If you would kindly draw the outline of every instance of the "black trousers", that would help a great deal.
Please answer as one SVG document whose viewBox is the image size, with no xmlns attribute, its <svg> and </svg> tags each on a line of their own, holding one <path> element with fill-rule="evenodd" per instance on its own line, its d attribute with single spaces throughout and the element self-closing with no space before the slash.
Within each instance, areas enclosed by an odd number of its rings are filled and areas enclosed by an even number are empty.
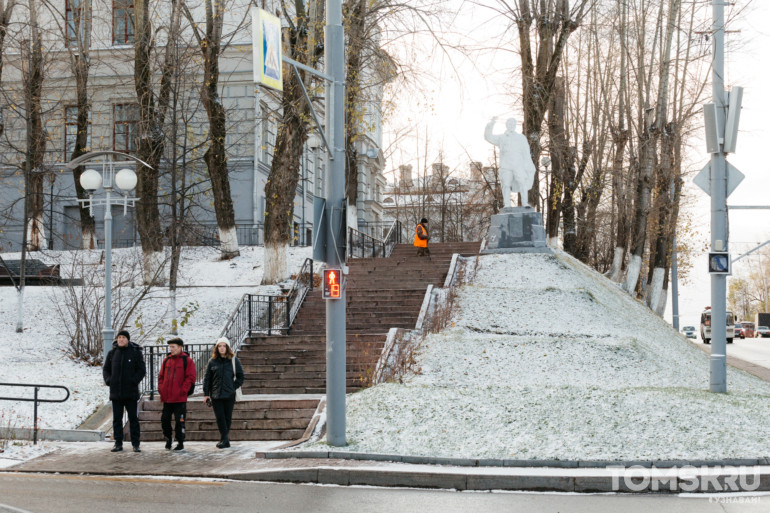
<svg viewBox="0 0 770 513">
<path fill-rule="evenodd" d="M 113 420 L 113 437 L 116 443 L 122 444 L 124 436 L 123 429 L 123 412 L 126 411 L 129 420 L 130 436 L 132 445 L 137 446 L 140 444 L 140 427 L 138 419 L 137 410 L 138 402 L 134 399 L 121 400 L 112 400 Z"/>
<path fill-rule="evenodd" d="M 212 405 L 216 418 L 218 429 L 223 440 L 225 437 L 229 437 L 229 433 L 232 422 L 232 417 L 235 401 L 235 395 L 228 398 L 216 399 L 212 399 Z"/>
<path fill-rule="evenodd" d="M 182 403 L 163 403 L 163 408 L 161 418 L 161 427 L 165 438 L 172 438 L 171 417 L 173 412 L 175 419 L 175 433 L 177 442 L 184 442 L 185 438 L 186 401 Z"/>
</svg>

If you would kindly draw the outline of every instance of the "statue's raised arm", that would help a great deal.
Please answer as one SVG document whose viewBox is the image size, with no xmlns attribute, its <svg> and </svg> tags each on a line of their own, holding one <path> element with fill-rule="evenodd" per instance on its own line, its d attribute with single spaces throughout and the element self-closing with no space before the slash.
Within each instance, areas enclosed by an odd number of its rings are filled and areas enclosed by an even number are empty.
<svg viewBox="0 0 770 513">
<path fill-rule="evenodd" d="M 498 117 L 494 116 L 488 123 L 485 128 L 484 136 L 486 141 L 494 145 L 499 146 L 499 142 L 500 136 L 498 135 L 494 135 L 493 132 L 494 126 Z"/>
</svg>

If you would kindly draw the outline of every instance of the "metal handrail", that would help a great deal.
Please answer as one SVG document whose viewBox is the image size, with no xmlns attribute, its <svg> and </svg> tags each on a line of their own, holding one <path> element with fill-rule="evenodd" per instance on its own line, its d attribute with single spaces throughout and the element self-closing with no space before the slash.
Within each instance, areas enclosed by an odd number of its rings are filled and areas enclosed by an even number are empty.
<svg viewBox="0 0 770 513">
<path fill-rule="evenodd" d="M 140 395 L 143 396 L 149 394 L 150 400 L 154 400 L 155 395 L 158 391 L 157 385 L 158 381 L 158 377 L 163 360 L 169 354 L 167 345 L 150 345 L 141 347 L 147 371 L 140 385 Z M 203 374 L 213 349 L 213 342 L 210 344 L 185 344 L 183 350 L 191 358 L 195 365 L 196 371 L 196 379 L 195 386 L 202 385 Z"/>
<path fill-rule="evenodd" d="M 392 225 L 385 238 L 386 249 L 385 252 L 385 257 L 389 257 L 396 245 L 402 242 L 402 225 L 399 220 L 395 220 Z"/>
<path fill-rule="evenodd" d="M 349 226 L 348 231 L 348 256 L 352 258 L 374 258 L 385 255 L 385 241 L 381 240 L 359 231 Z"/>
<path fill-rule="evenodd" d="M 34 387 L 34 398 L 8 397 L 0 397 L 0 400 L 22 401 L 27 402 L 34 402 L 34 416 L 33 439 L 33 444 L 36 445 L 38 436 L 38 403 L 64 403 L 70 396 L 70 391 L 66 386 L 56 385 L 28 384 L 13 383 L 0 383 L 0 387 L 6 386 L 27 387 Z M 66 391 L 66 396 L 62 399 L 39 399 L 38 394 L 40 388 L 51 388 L 62 389 Z"/>
<path fill-rule="evenodd" d="M 402 241 L 402 234 L 401 223 L 396 220 L 391 226 L 384 240 L 382 240 L 362 232 L 351 227 L 348 230 L 348 255 L 353 258 L 366 258 L 389 257 L 396 245 Z"/>
<path fill-rule="evenodd" d="M 220 337 L 227 337 L 230 341 L 233 351 L 237 353 L 244 339 L 253 333 L 267 333 L 270 337 L 275 332 L 288 332 L 306 295 L 313 287 L 313 260 L 308 258 L 304 262 L 290 291 L 285 295 L 280 296 L 244 294 L 233 312 L 229 317 Z"/>
</svg>

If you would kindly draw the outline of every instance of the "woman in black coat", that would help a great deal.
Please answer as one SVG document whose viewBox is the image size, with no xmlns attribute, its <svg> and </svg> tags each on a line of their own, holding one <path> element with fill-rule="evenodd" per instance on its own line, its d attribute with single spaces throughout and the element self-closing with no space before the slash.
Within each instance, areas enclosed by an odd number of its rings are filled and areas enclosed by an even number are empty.
<svg viewBox="0 0 770 513">
<path fill-rule="evenodd" d="M 221 439 L 217 445 L 220 449 L 230 447 L 229 433 L 236 396 L 236 390 L 243 384 L 245 376 L 240 362 L 234 353 L 227 338 L 223 337 L 217 340 L 212 352 L 212 356 L 207 365 L 203 382 L 204 401 L 212 406 L 214 410 Z"/>
</svg>

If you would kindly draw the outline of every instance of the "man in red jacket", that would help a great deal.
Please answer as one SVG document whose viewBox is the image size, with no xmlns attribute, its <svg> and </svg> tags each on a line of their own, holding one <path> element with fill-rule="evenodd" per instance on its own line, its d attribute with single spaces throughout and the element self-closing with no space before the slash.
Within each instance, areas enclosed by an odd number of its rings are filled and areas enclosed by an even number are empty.
<svg viewBox="0 0 770 513">
<path fill-rule="evenodd" d="M 172 443 L 171 414 L 175 415 L 175 432 L 177 444 L 174 450 L 179 451 L 184 450 L 185 429 L 184 424 L 185 420 L 188 391 L 194 384 L 196 380 L 196 371 L 194 362 L 183 350 L 184 343 L 179 337 L 168 340 L 169 354 L 162 363 L 158 378 L 158 387 L 163 407 L 161 419 L 161 426 L 166 442 L 165 449 L 171 449 Z"/>
</svg>

